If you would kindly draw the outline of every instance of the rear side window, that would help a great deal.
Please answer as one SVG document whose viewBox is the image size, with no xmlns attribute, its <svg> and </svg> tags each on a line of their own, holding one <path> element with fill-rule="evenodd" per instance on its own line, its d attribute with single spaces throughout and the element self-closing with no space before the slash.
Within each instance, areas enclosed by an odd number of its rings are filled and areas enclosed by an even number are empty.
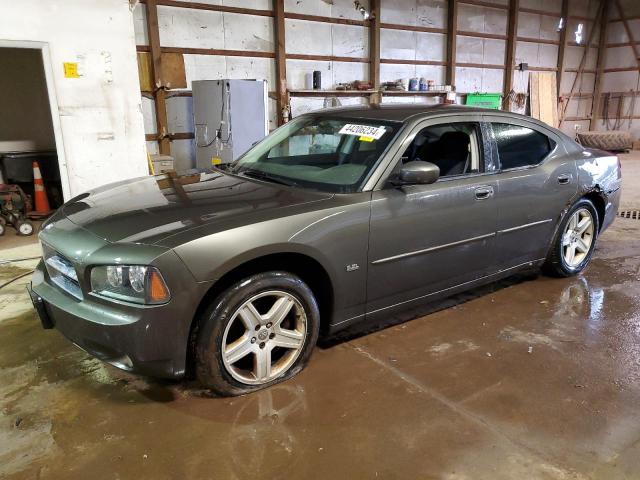
<svg viewBox="0 0 640 480">
<path fill-rule="evenodd" d="M 552 141 L 545 135 L 535 130 L 517 125 L 498 123 L 493 123 L 492 125 L 497 145 L 500 161 L 501 169 L 506 170 L 521 167 L 534 166 L 538 164 L 549 154 L 552 149 Z"/>
</svg>

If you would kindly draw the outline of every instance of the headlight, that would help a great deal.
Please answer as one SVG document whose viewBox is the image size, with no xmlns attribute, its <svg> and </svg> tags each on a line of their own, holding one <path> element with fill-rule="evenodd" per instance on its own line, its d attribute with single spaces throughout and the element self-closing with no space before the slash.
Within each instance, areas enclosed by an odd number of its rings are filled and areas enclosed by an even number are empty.
<svg viewBox="0 0 640 480">
<path fill-rule="evenodd" d="M 125 301 L 146 304 L 157 304 L 166 303 L 170 298 L 169 291 L 159 270 L 152 266 L 122 265 L 115 265 L 111 266 L 96 266 L 91 269 L 91 286 L 92 292 L 103 296 Z"/>
</svg>

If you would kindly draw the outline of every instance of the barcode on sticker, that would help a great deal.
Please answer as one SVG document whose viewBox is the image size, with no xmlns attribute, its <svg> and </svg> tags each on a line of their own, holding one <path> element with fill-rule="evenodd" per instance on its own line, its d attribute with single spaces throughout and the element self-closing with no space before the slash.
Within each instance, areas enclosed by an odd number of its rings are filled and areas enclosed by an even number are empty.
<svg viewBox="0 0 640 480">
<path fill-rule="evenodd" d="M 386 132 L 386 128 L 354 124 L 346 124 L 339 132 L 339 134 L 353 135 L 355 136 L 368 137 L 376 140 L 381 138 Z"/>
</svg>

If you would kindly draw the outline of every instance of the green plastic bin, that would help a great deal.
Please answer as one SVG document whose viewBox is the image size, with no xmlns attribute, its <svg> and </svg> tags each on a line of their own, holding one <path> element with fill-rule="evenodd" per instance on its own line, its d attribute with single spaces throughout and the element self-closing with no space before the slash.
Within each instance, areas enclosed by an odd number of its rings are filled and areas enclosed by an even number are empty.
<svg viewBox="0 0 640 480">
<path fill-rule="evenodd" d="M 470 105 L 483 108 L 496 109 L 501 109 L 501 94 L 485 93 L 476 93 L 474 94 L 467 94 L 466 99 L 466 105 Z"/>
</svg>

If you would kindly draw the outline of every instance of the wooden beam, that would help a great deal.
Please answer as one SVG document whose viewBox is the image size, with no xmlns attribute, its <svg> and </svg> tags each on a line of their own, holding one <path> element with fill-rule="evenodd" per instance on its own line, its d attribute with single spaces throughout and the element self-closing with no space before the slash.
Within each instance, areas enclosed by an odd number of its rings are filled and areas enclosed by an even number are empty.
<svg viewBox="0 0 640 480">
<path fill-rule="evenodd" d="M 519 0 L 509 0 L 509 11 L 507 31 L 507 42 L 505 50 L 505 66 L 503 84 L 503 101 L 509 97 L 510 93 L 513 89 L 513 76 L 514 64 L 517 41 L 516 41 L 518 25 L 518 20 Z M 510 105 L 503 105 L 503 107 L 510 109 Z"/>
<path fill-rule="evenodd" d="M 589 123 L 589 130 L 591 130 L 599 118 L 602 84 L 602 78 L 604 75 L 604 69 L 606 54 L 606 42 L 609 12 L 609 1 L 604 0 L 603 10 L 601 14 L 598 46 L 598 50 L 596 66 L 596 73 L 594 85 L 594 95 L 591 104 L 591 109 Z"/>
<path fill-rule="evenodd" d="M 498 69 L 502 70 L 506 68 L 504 64 L 489 64 L 481 63 L 461 62 L 457 62 L 456 65 L 457 67 L 468 68 L 475 68 L 494 69 Z"/>
<path fill-rule="evenodd" d="M 557 61 L 557 92 L 561 92 L 561 87 L 564 71 L 565 54 L 567 39 L 568 22 L 569 0 L 562 0 L 561 13 L 561 17 L 563 20 L 563 27 L 560 32 L 559 47 Z"/>
<path fill-rule="evenodd" d="M 468 31 L 464 31 L 458 30 L 456 35 L 478 38 L 506 40 L 508 39 L 507 35 L 480 32 Z"/>
<path fill-rule="evenodd" d="M 381 103 L 381 98 L 379 94 L 380 86 L 380 68 L 381 60 L 380 56 L 381 46 L 380 38 L 381 22 L 381 0 L 370 0 L 371 13 L 369 29 L 369 81 L 373 89 L 376 93 L 371 94 L 370 99 L 370 104 L 377 104 Z"/>
<path fill-rule="evenodd" d="M 498 9 L 507 10 L 508 6 L 500 4 L 489 2 L 478 0 L 458 0 L 458 3 L 482 7 Z"/>
<path fill-rule="evenodd" d="M 194 132 L 178 132 L 166 135 L 165 137 L 167 141 L 184 140 L 194 139 L 195 137 Z M 145 134 L 146 141 L 157 141 L 159 137 L 158 134 Z"/>
<path fill-rule="evenodd" d="M 559 18 L 563 15 L 562 14 L 561 12 L 551 12 L 543 10 L 536 9 L 530 8 L 520 7 L 519 12 L 526 13 L 528 13 L 540 15 L 554 17 Z"/>
<path fill-rule="evenodd" d="M 554 40 L 537 38 L 523 37 L 519 36 L 515 39 L 520 42 L 532 43 L 543 44 L 558 45 L 561 43 L 557 40 Z"/>
<path fill-rule="evenodd" d="M 448 30 L 444 28 L 428 27 L 417 25 L 407 25 L 387 23 L 380 23 L 380 28 L 407 31 L 412 31 L 428 33 L 435 33 L 446 34 Z"/>
<path fill-rule="evenodd" d="M 275 15 L 274 22 L 275 55 L 276 77 L 276 105 L 277 125 L 279 126 L 288 121 L 289 113 L 289 102 L 286 79 L 286 61 L 285 38 L 285 21 L 284 0 L 273 0 L 273 10 Z"/>
<path fill-rule="evenodd" d="M 291 19 L 309 21 L 323 23 L 342 24 L 347 25 L 366 26 L 370 25 L 368 20 L 355 20 L 336 17 L 319 16 L 317 15 L 302 14 L 290 12 L 286 12 L 284 15 L 284 18 Z"/>
<path fill-rule="evenodd" d="M 146 15 L 148 34 L 152 59 L 152 65 L 154 84 L 154 89 L 153 93 L 155 105 L 156 120 L 158 136 L 159 150 L 160 154 L 170 155 L 170 141 L 168 137 L 168 123 L 166 107 L 166 92 L 162 83 L 162 62 L 157 11 L 157 5 L 156 0 L 147 0 L 146 5 L 147 10 Z"/>
<path fill-rule="evenodd" d="M 273 16 L 273 11 L 239 7 L 234 7 L 197 2 L 170 0 L 153 0 L 156 5 L 199 10 L 204 10 L 221 12 L 242 14 L 260 16 Z M 148 4 L 150 0 L 140 0 L 140 3 L 144 4 Z"/>
<path fill-rule="evenodd" d="M 417 65 L 440 66 L 444 66 L 448 65 L 448 62 L 444 61 L 425 60 L 403 59 L 391 59 L 383 58 L 385 59 L 380 59 L 380 63 L 387 64 L 410 65 Z"/>
<path fill-rule="evenodd" d="M 322 61 L 350 62 L 361 63 L 369 63 L 369 57 L 350 57 L 327 55 L 319 55 L 297 54 L 286 54 L 287 59 L 303 60 Z"/>
<path fill-rule="evenodd" d="M 226 56 L 250 57 L 261 58 L 275 58 L 274 52 L 266 51 L 236 50 L 204 48 L 178 47 L 161 47 L 160 49 L 162 53 L 177 53 L 186 54 L 203 55 Z M 139 52 L 151 51 L 151 47 L 144 45 L 137 45 L 135 49 Z"/>
<path fill-rule="evenodd" d="M 607 68 L 603 70 L 605 74 L 606 73 L 624 72 L 631 71 L 637 71 L 639 67 L 617 67 L 615 68 Z"/>
<path fill-rule="evenodd" d="M 452 86 L 455 90 L 456 60 L 457 38 L 457 27 L 458 5 L 458 0 L 448 0 L 447 23 L 447 61 L 445 79 L 445 83 Z"/>
<path fill-rule="evenodd" d="M 609 43 L 607 43 L 606 47 L 609 48 L 613 48 L 631 46 L 634 44 L 636 45 L 640 45 L 640 42 L 637 41 L 633 42 L 629 42 L 631 41 L 627 42 Z"/>
<path fill-rule="evenodd" d="M 636 15 L 634 16 L 630 16 L 626 17 L 626 20 L 629 21 L 636 20 L 640 20 L 640 15 Z M 622 18 L 614 18 L 616 19 L 612 19 L 608 22 L 612 23 L 615 22 L 621 22 L 622 20 Z"/>
</svg>

